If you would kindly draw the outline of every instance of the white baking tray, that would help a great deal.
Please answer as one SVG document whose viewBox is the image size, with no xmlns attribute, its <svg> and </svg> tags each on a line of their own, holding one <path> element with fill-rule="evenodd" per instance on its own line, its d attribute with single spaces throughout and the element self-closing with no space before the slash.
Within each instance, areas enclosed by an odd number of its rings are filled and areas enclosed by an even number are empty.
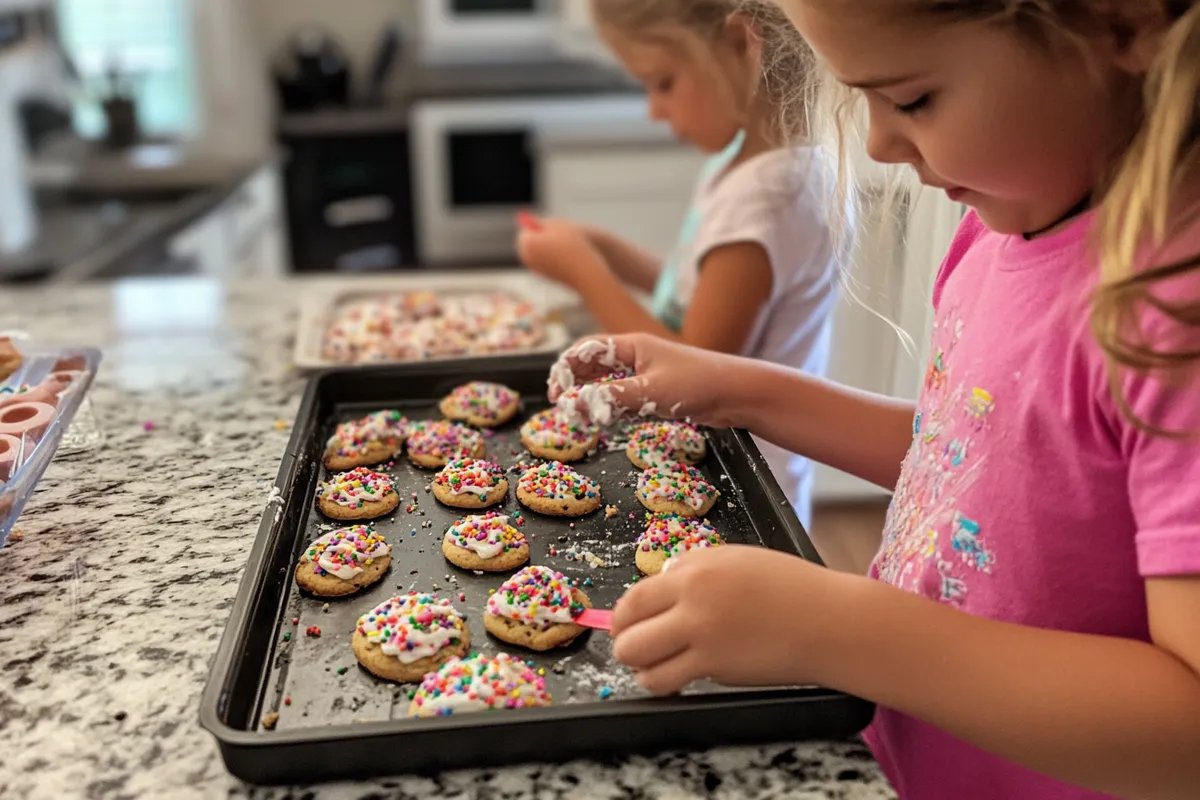
<svg viewBox="0 0 1200 800">
<path fill-rule="evenodd" d="M 350 300 L 372 296 L 417 291 L 431 291 L 444 295 L 499 291 L 506 292 L 531 303 L 545 319 L 546 339 L 536 347 L 495 354 L 502 355 L 560 352 L 571 343 L 572 337 L 564 323 L 556 318 L 562 311 L 578 304 L 577 295 L 524 270 L 488 270 L 481 271 L 412 273 L 393 277 L 324 277 L 305 280 L 300 300 L 298 326 L 293 359 L 296 368 L 304 370 L 364 366 L 333 361 L 323 357 L 324 335 L 338 307 Z M 450 360 L 464 356 L 428 358 L 421 361 Z M 487 356 L 471 355 L 476 358 Z"/>
</svg>

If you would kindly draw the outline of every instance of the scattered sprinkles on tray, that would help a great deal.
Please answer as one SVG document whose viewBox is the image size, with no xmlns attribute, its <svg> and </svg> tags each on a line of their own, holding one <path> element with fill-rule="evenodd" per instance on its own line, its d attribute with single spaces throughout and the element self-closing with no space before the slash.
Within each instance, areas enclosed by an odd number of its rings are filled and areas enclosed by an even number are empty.
<svg viewBox="0 0 1200 800">
<path fill-rule="evenodd" d="M 514 620 L 531 627 L 543 630 L 555 624 L 569 624 L 584 611 L 584 606 L 573 599 L 571 587 L 566 576 L 549 568 L 540 566 L 528 566 L 503 584 L 488 599 L 487 610 L 489 614 Z"/>
<path fill-rule="evenodd" d="M 394 596 L 358 619 L 357 631 L 373 643 L 379 644 L 383 652 L 407 664 L 433 656 L 446 647 L 459 644 L 466 622 L 449 600 L 426 593 L 411 593 L 404 596 Z"/>
<path fill-rule="evenodd" d="M 349 580 L 362 573 L 364 566 L 371 566 L 375 560 L 391 553 L 391 547 L 382 536 L 376 533 L 374 527 L 368 524 L 331 531 L 313 542 L 305 553 L 305 557 L 314 563 L 314 571 L 319 575 L 331 575 L 345 580 Z"/>
<path fill-rule="evenodd" d="M 437 716 L 476 711 L 509 709 L 549 705 L 552 701 L 545 685 L 545 679 L 523 662 L 502 653 L 493 658 L 478 654 L 462 659 L 451 660 L 437 672 L 426 675 L 411 701 L 410 712 L 411 716 Z"/>
<path fill-rule="evenodd" d="M 342 506 L 355 509 L 362 508 L 367 502 L 378 502 L 396 493 L 393 483 L 389 477 L 364 467 L 360 467 L 350 471 L 335 475 L 318 488 L 318 496 Z"/>
</svg>

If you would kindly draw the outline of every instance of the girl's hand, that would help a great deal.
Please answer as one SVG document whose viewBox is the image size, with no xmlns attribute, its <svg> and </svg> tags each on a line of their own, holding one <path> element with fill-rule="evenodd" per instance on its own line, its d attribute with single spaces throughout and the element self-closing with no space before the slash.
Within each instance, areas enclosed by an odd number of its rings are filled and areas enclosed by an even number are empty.
<svg viewBox="0 0 1200 800">
<path fill-rule="evenodd" d="M 816 660 L 828 652 L 826 631 L 833 630 L 837 574 L 784 553 L 751 546 L 729 545 L 692 552 L 670 559 L 667 570 L 634 586 L 617 603 L 613 619 L 614 657 L 636 671 L 639 684 L 655 694 L 671 694 L 679 691 L 695 680 L 707 678 L 729 686 L 779 686 L 811 684 L 817 680 Z"/>
<path fill-rule="evenodd" d="M 588 392 L 571 391 L 576 387 L 616 375 L 629 374 L 595 388 L 605 390 L 618 416 L 634 416 L 642 412 L 666 419 L 687 419 L 695 423 L 715 427 L 736 427 L 736 411 L 725 401 L 727 388 L 736 384 L 738 373 L 747 368 L 747 360 L 667 341 L 647 334 L 590 337 L 581 341 L 563 354 L 551 372 L 549 396 L 552 402 L 566 403 L 585 417 L 591 418 L 593 410 Z"/>
<path fill-rule="evenodd" d="M 532 271 L 575 289 L 581 270 L 607 269 L 606 263 L 592 244 L 587 233 L 582 227 L 568 221 L 533 217 L 527 214 L 523 214 L 518 217 L 517 251 L 521 262 Z"/>
</svg>

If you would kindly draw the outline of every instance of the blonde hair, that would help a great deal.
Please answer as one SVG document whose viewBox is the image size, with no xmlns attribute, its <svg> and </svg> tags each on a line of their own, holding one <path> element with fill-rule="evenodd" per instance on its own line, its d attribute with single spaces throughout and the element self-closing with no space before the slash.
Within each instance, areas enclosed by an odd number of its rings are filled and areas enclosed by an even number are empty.
<svg viewBox="0 0 1200 800">
<path fill-rule="evenodd" d="M 1200 0 L 1159 0 L 1158 9 L 1170 22 L 1145 81 L 1142 106 L 1131 143 L 1117 159 L 1092 200 L 1099 206 L 1095 239 L 1101 279 L 1092 300 L 1090 326 L 1107 359 L 1113 396 L 1124 415 L 1140 428 L 1159 435 L 1180 436 L 1191 432 L 1167 431 L 1134 415 L 1119 382 L 1125 371 L 1168 373 L 1177 377 L 1200 364 L 1200 348 L 1170 347 L 1150 340 L 1143 328 L 1147 310 L 1156 310 L 1185 335 L 1178 340 L 1195 343 L 1200 333 L 1200 297 L 1182 302 L 1166 302 L 1155 293 L 1165 282 L 1185 274 L 1200 274 L 1200 252 L 1168 264 L 1145 267 L 1145 257 L 1169 243 L 1172 234 L 1196 219 L 1196 213 L 1185 214 L 1179 194 L 1186 180 L 1197 177 L 1200 154 Z M 1103 35 L 1131 38 L 1138 22 L 1128 16 L 1130 5 L 1099 0 L 880 0 L 877 13 L 941 23 L 980 21 L 1004 25 L 1026 40 L 1047 48 L 1074 48 L 1081 54 L 1090 36 Z M 856 97 L 822 70 L 814 70 L 803 79 L 805 108 L 811 116 L 810 130 L 831 132 L 839 152 L 840 180 L 850 179 L 845 143 L 856 121 L 852 112 Z"/>
<path fill-rule="evenodd" d="M 716 42 L 731 15 L 740 14 L 747 18 L 759 39 L 761 50 L 760 80 L 754 91 L 765 101 L 773 116 L 769 123 L 769 130 L 779 142 L 790 142 L 804 136 L 805 116 L 802 103 L 803 90 L 797 79 L 812 72 L 814 61 L 811 51 L 774 0 L 591 0 L 592 15 L 596 21 L 635 39 L 671 43 L 684 34 L 691 34 L 704 43 Z"/>
</svg>

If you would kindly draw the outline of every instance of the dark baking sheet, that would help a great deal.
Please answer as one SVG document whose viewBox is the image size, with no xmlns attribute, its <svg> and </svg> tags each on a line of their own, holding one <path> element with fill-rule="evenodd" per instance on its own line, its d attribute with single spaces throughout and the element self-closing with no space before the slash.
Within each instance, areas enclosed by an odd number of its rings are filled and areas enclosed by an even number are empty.
<svg viewBox="0 0 1200 800">
<path fill-rule="evenodd" d="M 520 507 L 514 495 L 521 464 L 535 463 L 519 446 L 519 425 L 543 407 L 549 357 L 517 357 L 329 372 L 311 381 L 204 696 L 201 723 L 217 737 L 229 770 L 245 780 L 262 783 L 320 780 L 528 760 L 552 760 L 656 749 L 851 735 L 867 724 L 873 708 L 864 701 L 819 689 L 742 691 L 697 683 L 682 698 L 647 698 L 626 669 L 613 662 L 608 634 L 592 631 L 561 651 L 536 655 L 494 640 L 483 629 L 481 615 L 488 596 L 508 575 L 477 575 L 446 563 L 439 548 L 446 528 L 465 513 L 441 506 L 425 491 L 435 472 L 416 469 L 404 458 L 378 469 L 392 476 L 401 495 L 400 509 L 374 524 L 393 546 L 391 571 L 379 584 L 353 597 L 326 601 L 300 593 L 291 577 L 298 555 L 310 541 L 339 526 L 316 511 L 312 495 L 326 473 L 320 463 L 325 442 L 337 423 L 381 408 L 399 408 L 412 419 L 437 418 L 436 401 L 465 380 L 495 380 L 518 390 L 525 398 L 521 415 L 486 439 L 489 459 L 511 468 L 509 499 L 498 508 L 513 515 Z M 555 707 L 412 721 L 406 717 L 410 687 L 378 680 L 357 665 L 349 643 L 358 617 L 395 593 L 436 590 L 468 615 L 473 650 L 517 654 L 544 671 Z M 533 563 L 550 566 L 579 581 L 597 608 L 609 608 L 637 577 L 633 544 L 644 525 L 644 510 L 635 497 L 636 469 L 628 462 L 620 428 L 608 432 L 610 447 L 574 466 L 602 484 L 602 510 L 576 521 L 543 517 L 521 508 Z M 724 494 L 708 518 L 729 542 L 759 544 L 820 561 L 749 436 L 737 431 L 708 431 L 710 454 L 700 468 Z M 267 714 L 279 714 L 273 731 L 260 726 Z M 603 509 L 610 504 L 620 511 L 609 519 Z M 319 637 L 305 633 L 311 625 L 320 627 Z"/>
</svg>

